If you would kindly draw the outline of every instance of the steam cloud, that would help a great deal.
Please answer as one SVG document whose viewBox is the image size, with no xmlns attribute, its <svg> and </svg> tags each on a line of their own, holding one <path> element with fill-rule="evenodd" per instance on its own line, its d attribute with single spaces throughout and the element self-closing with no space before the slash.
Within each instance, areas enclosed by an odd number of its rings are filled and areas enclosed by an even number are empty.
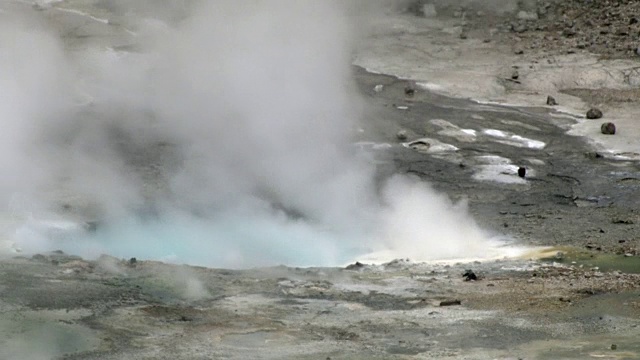
<svg viewBox="0 0 640 360">
<path fill-rule="evenodd" d="M 86 256 L 96 256 L 104 252 L 123 257 L 155 258 L 186 263 L 228 267 L 271 265 L 340 265 L 364 253 L 376 252 L 421 259 L 482 256 L 488 239 L 459 206 L 414 180 L 396 176 L 381 186 L 374 181 L 374 167 L 359 157 L 350 142 L 363 105 L 354 88 L 349 66 L 355 31 L 349 11 L 358 8 L 356 2 L 275 0 L 269 1 L 216 1 L 194 2 L 136 2 L 137 9 L 123 1 L 99 1 L 113 13 L 141 12 L 137 22 L 124 25 L 136 32 L 136 51 L 120 51 L 100 45 L 78 46 L 31 18 L 0 22 L 0 112 L 3 122 L 0 161 L 4 175 L 0 183 L 0 197 L 9 215 L 21 219 L 18 227 L 7 227 L 7 232 L 24 252 L 60 249 Z M 97 231 L 90 236 L 73 224 L 98 220 Z"/>
</svg>

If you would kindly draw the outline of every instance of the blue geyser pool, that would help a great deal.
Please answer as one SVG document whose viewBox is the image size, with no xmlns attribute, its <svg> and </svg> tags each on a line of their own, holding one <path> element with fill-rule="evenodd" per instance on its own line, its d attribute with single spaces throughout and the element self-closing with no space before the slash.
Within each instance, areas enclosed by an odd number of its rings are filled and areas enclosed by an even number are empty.
<svg viewBox="0 0 640 360">
<path fill-rule="evenodd" d="M 244 268 L 279 265 L 298 266 L 341 266 L 369 250 L 358 244 L 362 241 L 357 234 L 348 234 L 329 229 L 323 229 L 303 221 L 298 221 L 256 217 L 250 218 L 235 218 L 231 216 L 222 216 L 213 220 L 195 218 L 177 217 L 144 221 L 131 219 L 108 223 L 101 226 L 94 232 L 89 232 L 71 223 L 30 221 L 21 226 L 16 233 L 16 244 L 25 253 L 31 253 L 58 250 L 88 258 L 95 258 L 102 254 L 128 259 L 132 257 L 143 260 L 157 260 L 173 263 L 226 268 Z"/>
</svg>

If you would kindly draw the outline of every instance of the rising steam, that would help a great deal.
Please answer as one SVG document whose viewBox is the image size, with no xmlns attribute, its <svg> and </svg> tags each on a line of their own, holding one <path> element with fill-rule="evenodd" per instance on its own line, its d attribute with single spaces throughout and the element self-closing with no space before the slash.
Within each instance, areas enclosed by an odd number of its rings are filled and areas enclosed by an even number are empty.
<svg viewBox="0 0 640 360">
<path fill-rule="evenodd" d="M 363 106 L 355 91 L 350 66 L 354 26 L 347 7 L 336 1 L 231 1 L 147 2 L 146 13 L 122 1 L 100 1 L 114 13 L 141 12 L 135 21 L 103 26 L 127 28 L 134 50 L 96 44 L 77 46 L 72 39 L 62 38 L 49 26 L 24 17 L 0 25 L 0 113 L 4 124 L 0 162 L 5 174 L 0 185 L 0 197 L 9 215 L 20 219 L 20 225 L 6 231 L 24 252 L 60 249 L 89 257 L 107 253 L 117 256 L 147 258 L 224 267 L 239 267 L 280 264 L 297 265 L 339 265 L 369 252 L 388 251 L 394 256 L 428 259 L 484 255 L 487 239 L 462 208 L 415 180 L 397 177 L 377 185 L 373 166 L 358 156 L 350 142 Z"/>
</svg>

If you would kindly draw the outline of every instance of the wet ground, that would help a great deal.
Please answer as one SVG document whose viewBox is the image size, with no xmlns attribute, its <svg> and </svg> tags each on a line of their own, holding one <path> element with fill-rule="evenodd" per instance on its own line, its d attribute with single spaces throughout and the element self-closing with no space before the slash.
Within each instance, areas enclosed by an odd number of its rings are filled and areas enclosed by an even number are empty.
<svg viewBox="0 0 640 360">
<path fill-rule="evenodd" d="M 377 151 L 381 172 L 399 172 L 415 174 L 456 199 L 467 199 L 474 217 L 498 234 L 507 234 L 532 245 L 556 245 L 593 246 L 609 252 L 627 252 L 638 247 L 638 220 L 636 197 L 640 194 L 640 169 L 637 161 L 629 161 L 598 152 L 582 137 L 566 135 L 567 131 L 578 119 L 548 108 L 529 108 L 482 104 L 468 100 L 453 99 L 430 93 L 411 82 L 358 70 L 358 79 L 372 106 L 380 110 L 379 117 L 367 119 L 365 134 L 370 134 L 375 141 L 390 143 L 391 148 Z M 411 147 L 411 142 L 422 139 L 431 146 L 426 148 Z M 408 139 L 399 141 L 395 135 L 402 130 L 406 131 Z M 412 97 L 404 94 L 407 86 L 416 88 Z M 518 177 L 518 167 L 527 169 L 524 178 Z M 375 85 L 383 85 L 381 92 L 374 91 Z"/>
</svg>

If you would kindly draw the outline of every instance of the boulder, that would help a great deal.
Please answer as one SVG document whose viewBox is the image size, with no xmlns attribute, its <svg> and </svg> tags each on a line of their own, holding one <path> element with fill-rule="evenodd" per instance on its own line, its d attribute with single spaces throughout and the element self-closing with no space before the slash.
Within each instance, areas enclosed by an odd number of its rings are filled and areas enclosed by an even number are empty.
<svg viewBox="0 0 640 360">
<path fill-rule="evenodd" d="M 602 134 L 609 135 L 614 135 L 616 132 L 616 128 L 614 124 L 610 122 L 606 122 L 601 125 L 601 130 Z"/>
<path fill-rule="evenodd" d="M 597 108 L 592 108 L 587 111 L 586 116 L 587 119 L 599 119 L 603 117 L 603 114 L 601 110 Z"/>
</svg>

